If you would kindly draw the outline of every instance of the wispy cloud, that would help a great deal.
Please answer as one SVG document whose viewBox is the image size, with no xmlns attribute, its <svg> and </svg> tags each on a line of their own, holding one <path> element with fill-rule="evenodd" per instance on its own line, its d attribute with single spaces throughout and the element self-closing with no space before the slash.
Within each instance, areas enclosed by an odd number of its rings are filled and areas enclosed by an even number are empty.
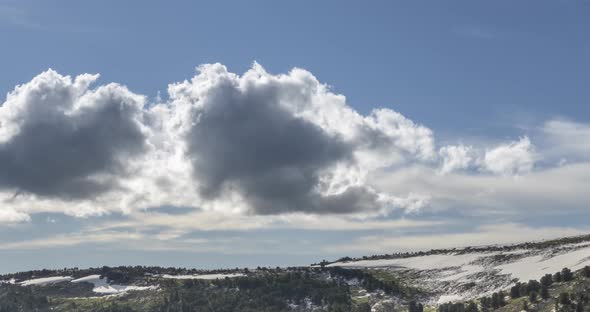
<svg viewBox="0 0 590 312">
<path fill-rule="evenodd" d="M 43 31 L 71 33 L 95 33 L 113 30 L 107 26 L 95 27 L 90 27 L 87 25 L 76 25 L 64 24 L 62 19 L 51 18 L 45 15 L 45 12 L 36 11 L 24 6 L 17 1 L 0 4 L 0 26 L 7 26 L 30 31 Z"/>
<path fill-rule="evenodd" d="M 32 30 L 42 30 L 45 28 L 40 24 L 35 19 L 30 13 L 30 11 L 21 6 L 19 6 L 17 2 L 10 3 L 0 4 L 0 24 L 2 24 L 14 26 Z"/>
<path fill-rule="evenodd" d="M 406 235 L 402 236 L 388 235 L 374 235 L 361 237 L 354 241 L 349 242 L 345 244 L 340 244 L 326 247 L 327 252 L 343 254 L 353 253 L 357 254 L 378 253 L 389 253 L 401 251 L 410 251 L 427 250 L 435 248 L 448 248 L 516 243 L 529 241 L 533 241 L 586 234 L 590 231 L 590 226 L 583 229 L 563 227 L 540 227 L 534 228 L 522 224 L 512 223 L 499 224 L 483 225 L 472 231 L 456 233 L 440 233 L 436 235 Z"/>
</svg>

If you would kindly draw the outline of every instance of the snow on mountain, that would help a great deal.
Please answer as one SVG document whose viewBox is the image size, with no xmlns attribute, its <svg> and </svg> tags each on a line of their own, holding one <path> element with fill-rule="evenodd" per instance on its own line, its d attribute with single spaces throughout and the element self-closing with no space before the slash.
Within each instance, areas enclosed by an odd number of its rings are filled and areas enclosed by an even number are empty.
<svg viewBox="0 0 590 312">
<path fill-rule="evenodd" d="M 93 292 L 101 294 L 118 294 L 133 290 L 148 290 L 158 288 L 155 286 L 144 286 L 122 285 L 108 284 L 106 279 L 100 277 L 100 275 L 92 275 L 70 281 L 73 283 L 78 283 L 85 282 L 93 284 L 94 286 Z"/>
<path fill-rule="evenodd" d="M 79 283 L 86 282 L 94 285 L 93 292 L 101 294 L 118 294 L 133 290 L 148 290 L 158 288 L 154 286 L 145 286 L 123 285 L 108 284 L 106 279 L 100 277 L 100 275 L 91 275 L 77 279 L 73 279 L 73 277 L 67 276 L 59 276 L 39 278 L 23 281 L 16 284 L 23 286 L 29 286 L 33 285 L 40 286 L 63 282 Z M 7 281 L 1 281 L 3 282 L 15 284 L 14 279 Z"/>
<path fill-rule="evenodd" d="M 475 252 L 468 248 L 441 253 L 390 259 L 361 260 L 331 263 L 327 266 L 337 266 L 345 268 L 364 268 L 372 270 L 385 270 L 408 281 L 413 285 L 426 290 L 435 295 L 430 300 L 437 303 L 461 300 L 468 300 L 508 288 L 518 281 L 526 282 L 532 279 L 536 280 L 546 274 L 552 274 L 566 267 L 572 270 L 576 270 L 590 264 L 590 242 L 585 242 L 573 244 L 566 244 L 558 246 L 549 246 L 545 248 L 506 248 L 506 250 L 479 248 Z"/>
<path fill-rule="evenodd" d="M 68 276 L 56 276 L 52 277 L 48 277 L 33 279 L 28 280 L 20 282 L 19 284 L 23 286 L 38 285 L 44 285 L 62 282 L 69 281 L 73 279 L 72 277 Z"/>
<path fill-rule="evenodd" d="M 232 278 L 244 276 L 246 275 L 240 273 L 236 273 L 234 274 L 213 274 L 191 275 L 170 275 L 166 274 L 159 276 L 166 279 L 198 279 L 211 280 L 228 278 Z"/>
<path fill-rule="evenodd" d="M 13 278 L 12 278 L 8 280 L 0 280 L 0 285 L 3 284 L 16 284 L 16 280 Z"/>
</svg>

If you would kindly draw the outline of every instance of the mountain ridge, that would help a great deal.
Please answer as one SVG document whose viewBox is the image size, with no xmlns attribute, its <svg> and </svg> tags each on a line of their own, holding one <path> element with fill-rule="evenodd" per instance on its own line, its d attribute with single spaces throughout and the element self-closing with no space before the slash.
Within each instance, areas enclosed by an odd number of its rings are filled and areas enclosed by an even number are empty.
<svg viewBox="0 0 590 312">
<path fill-rule="evenodd" d="M 359 258 L 344 257 L 332 262 L 325 261 L 307 266 L 276 268 L 242 268 L 210 270 L 149 266 L 100 267 L 83 269 L 37 270 L 0 275 L 0 312 L 11 311 L 58 311 L 62 312 L 79 311 L 107 312 L 132 311 L 318 311 L 394 311 L 421 312 L 438 308 L 442 312 L 463 312 L 476 306 L 479 311 L 522 309 L 522 297 L 535 296 L 526 303 L 543 311 L 546 301 L 534 301 L 541 297 L 560 297 L 562 292 L 577 294 L 590 289 L 590 281 L 584 277 L 590 274 L 590 234 L 548 240 L 502 245 L 473 246 L 417 252 L 367 256 Z M 571 280 L 555 282 L 553 286 L 547 285 L 547 275 L 554 276 L 558 271 L 561 276 L 573 271 Z M 509 294 L 516 286 L 522 296 L 510 298 Z M 578 298 L 568 301 L 585 308 L 583 300 Z M 497 297 L 508 298 L 503 301 Z"/>
</svg>

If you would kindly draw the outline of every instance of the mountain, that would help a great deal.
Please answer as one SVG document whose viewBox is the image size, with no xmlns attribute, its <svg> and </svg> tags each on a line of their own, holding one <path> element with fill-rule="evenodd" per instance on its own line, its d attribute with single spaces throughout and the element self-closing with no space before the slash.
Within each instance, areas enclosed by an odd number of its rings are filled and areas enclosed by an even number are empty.
<svg viewBox="0 0 590 312">
<path fill-rule="evenodd" d="M 541 311 L 590 311 L 590 235 L 502 246 L 487 246 L 432 250 L 423 252 L 368 256 L 360 258 L 345 257 L 333 262 L 323 262 L 304 267 L 240 269 L 207 271 L 192 269 L 135 266 L 130 267 L 48 270 L 22 272 L 0 276 L 0 312 L 15 311 L 91 311 L 95 312 L 138 311 L 399 311 L 419 312 L 437 310 L 441 312 L 512 311 L 530 310 Z"/>
<path fill-rule="evenodd" d="M 552 274 L 566 267 L 572 270 L 578 270 L 590 264 L 590 236 L 578 236 L 533 243 L 527 243 L 504 246 L 489 246 L 436 250 L 424 252 L 364 257 L 360 259 L 346 259 L 324 265 L 331 267 L 336 267 L 362 269 L 391 275 L 400 280 L 404 280 L 410 285 L 428 291 L 428 304 L 438 304 L 450 301 L 468 300 L 491 294 L 500 290 L 507 289 L 518 281 L 525 282 L 538 279 L 546 274 Z"/>
</svg>

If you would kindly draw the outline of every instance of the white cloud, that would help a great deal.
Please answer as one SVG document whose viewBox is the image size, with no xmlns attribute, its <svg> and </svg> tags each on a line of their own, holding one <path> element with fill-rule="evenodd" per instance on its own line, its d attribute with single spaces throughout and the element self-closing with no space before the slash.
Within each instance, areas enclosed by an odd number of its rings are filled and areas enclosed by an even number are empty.
<svg viewBox="0 0 590 312">
<path fill-rule="evenodd" d="M 526 219 L 533 217 L 547 217 L 559 215 L 565 216 L 572 213 L 586 213 L 590 197 L 590 193 L 586 190 L 590 184 L 590 163 L 571 164 L 540 171 L 535 171 L 515 179 L 511 176 L 480 174 L 451 173 L 443 176 L 438 174 L 435 169 L 424 166 L 413 166 L 390 172 L 380 172 L 371 177 L 375 188 L 388 192 L 396 192 L 401 195 L 419 191 L 427 190 L 430 198 L 428 209 L 432 212 L 438 212 L 450 210 L 465 216 L 485 216 L 485 218 L 504 218 L 509 220 L 513 218 Z"/>
<path fill-rule="evenodd" d="M 231 73 L 222 64 L 200 65 L 198 74 L 189 81 L 171 84 L 168 89 L 170 101 L 145 107 L 145 96 L 138 95 L 115 83 L 89 89 L 99 76 L 86 74 L 73 78 L 48 70 L 12 91 L 0 108 L 0 199 L 4 205 L 22 213 L 60 212 L 79 217 L 108 214 L 113 211 L 129 212 L 162 205 L 189 206 L 218 211 L 267 214 L 291 212 L 324 213 L 342 213 L 364 215 L 387 214 L 396 209 L 416 211 L 426 204 L 424 196 L 401 196 L 383 193 L 368 186 L 366 180 L 368 173 L 383 167 L 419 161 L 431 161 L 435 158 L 433 134 L 430 130 L 389 109 L 377 109 L 368 116 L 362 116 L 347 105 L 343 96 L 333 93 L 310 73 L 297 68 L 284 75 L 270 75 L 258 64 L 241 76 Z"/>
<path fill-rule="evenodd" d="M 146 104 L 146 97 L 132 92 L 117 83 L 92 87 L 99 75 L 63 76 L 50 70 L 15 88 L 0 108 L 0 221 L 21 222 L 29 220 L 29 215 L 42 212 L 63 213 L 78 217 L 87 217 L 118 212 L 129 214 L 164 205 L 195 208 L 217 213 L 227 219 L 226 224 L 211 216 L 203 220 L 209 227 L 222 226 L 240 228 L 276 224 L 265 215 L 284 215 L 298 222 L 305 222 L 297 214 L 325 215 L 340 214 L 350 216 L 352 220 L 334 222 L 348 227 L 374 216 L 399 215 L 471 205 L 475 211 L 508 211 L 518 205 L 536 203 L 542 198 L 548 203 L 568 203 L 567 207 L 577 210 L 584 195 L 578 192 L 580 177 L 567 165 L 560 168 L 535 168 L 535 161 L 548 150 L 535 148 L 528 137 L 490 148 L 482 144 L 437 146 L 432 130 L 390 109 L 379 108 L 363 116 L 347 104 L 344 96 L 333 92 L 307 71 L 296 68 L 286 74 L 272 75 L 256 64 L 242 76 L 232 73 L 222 64 L 201 65 L 192 79 L 168 85 L 169 101 Z M 557 140 L 571 134 L 581 140 L 586 138 L 589 126 L 553 121 L 546 124 L 542 135 Z M 570 188 L 551 187 L 529 176 L 554 181 L 558 179 Z M 585 150 L 583 146 L 562 147 L 565 154 Z M 520 179 L 508 179 L 517 174 Z"/>
<path fill-rule="evenodd" d="M 21 212 L 15 210 L 9 207 L 5 208 L 0 208 L 0 225 L 5 224 L 12 224 L 30 221 L 30 217 L 28 214 Z"/>
<path fill-rule="evenodd" d="M 285 75 L 270 75 L 258 64 L 241 76 L 231 73 L 222 64 L 200 65 L 198 74 L 189 81 L 169 85 L 170 102 L 159 105 L 153 110 L 162 121 L 162 129 L 168 132 L 168 137 L 178 139 L 171 146 L 182 147 L 176 154 L 189 160 L 193 179 L 200 201 L 200 206 L 207 209 L 268 214 L 302 211 L 314 213 L 355 213 L 386 214 L 393 209 L 411 208 L 417 205 L 413 200 L 379 192 L 366 186 L 366 174 L 371 170 L 416 158 L 425 159 L 432 156 L 433 142 L 431 131 L 390 110 L 380 109 L 365 117 L 360 115 L 347 105 L 343 96 L 332 93 L 310 73 L 297 68 Z"/>
<path fill-rule="evenodd" d="M 341 244 L 325 247 L 326 251 L 343 255 L 349 253 L 368 254 L 366 253 L 379 254 L 390 253 L 404 251 L 413 251 L 448 248 L 518 243 L 534 241 L 587 234 L 590 228 L 578 229 L 577 228 L 549 226 L 536 228 L 516 223 L 507 223 L 501 224 L 484 225 L 472 231 L 457 233 L 439 233 L 436 235 L 427 234 L 417 235 L 377 235 L 365 236 L 357 239 L 346 244 Z"/>
<path fill-rule="evenodd" d="M 542 134 L 545 141 L 548 156 L 562 160 L 582 161 L 586 161 L 590 160 L 590 125 L 571 121 L 564 119 L 553 119 L 544 123 L 541 129 Z"/>
<path fill-rule="evenodd" d="M 518 141 L 512 142 L 508 144 L 500 145 L 490 150 L 486 151 L 483 161 L 484 169 L 496 174 L 509 175 L 516 175 L 529 173 L 533 169 L 536 159 L 534 148 L 529 138 L 525 136 Z"/>
<path fill-rule="evenodd" d="M 51 248 L 73 246 L 81 245 L 85 243 L 100 243 L 131 242 L 136 242 L 142 238 L 142 235 L 138 233 L 128 232 L 105 232 L 99 233 L 69 233 L 66 235 L 62 234 L 52 237 L 47 237 L 23 241 L 0 243 L 0 250 L 29 249 Z"/>
<path fill-rule="evenodd" d="M 446 174 L 456 170 L 467 169 L 472 163 L 474 161 L 473 156 L 473 149 L 471 146 L 459 145 L 451 145 L 449 146 L 444 146 L 439 149 L 439 154 L 442 159 L 442 165 L 439 171 L 443 174 Z"/>
<path fill-rule="evenodd" d="M 14 91 L 8 94 L 7 99 L 0 108 L 0 188 L 19 194 L 33 194 L 49 198 L 71 199 L 92 197 L 116 188 L 119 178 L 128 174 L 129 164 L 127 160 L 145 152 L 146 131 L 142 123 L 144 98 L 130 92 L 120 85 L 112 84 L 89 90 L 89 85 L 97 79 L 98 75 L 81 75 L 72 80 L 69 76 L 61 76 L 54 71 L 49 70 L 34 78 L 31 82 L 16 87 Z"/>
</svg>

